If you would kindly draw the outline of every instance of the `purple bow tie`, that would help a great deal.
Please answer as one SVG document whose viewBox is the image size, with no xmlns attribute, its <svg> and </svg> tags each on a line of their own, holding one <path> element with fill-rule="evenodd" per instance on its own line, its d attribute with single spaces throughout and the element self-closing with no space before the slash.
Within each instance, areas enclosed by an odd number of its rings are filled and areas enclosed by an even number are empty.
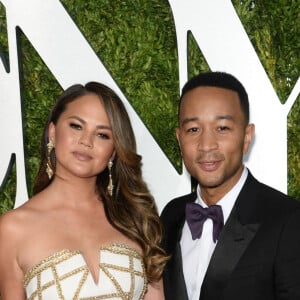
<svg viewBox="0 0 300 300">
<path fill-rule="evenodd" d="M 186 203 L 186 219 L 192 234 L 192 239 L 194 240 L 201 237 L 204 222 L 209 218 L 213 220 L 213 241 L 216 242 L 222 229 L 224 225 L 224 222 L 222 208 L 220 205 L 214 205 L 204 208 L 200 205 L 195 203 Z"/>
</svg>

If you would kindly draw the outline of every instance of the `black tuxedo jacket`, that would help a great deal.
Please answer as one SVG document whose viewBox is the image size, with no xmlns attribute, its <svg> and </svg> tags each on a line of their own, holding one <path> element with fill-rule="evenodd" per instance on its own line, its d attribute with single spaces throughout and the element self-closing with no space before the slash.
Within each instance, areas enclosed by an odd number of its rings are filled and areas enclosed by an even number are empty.
<svg viewBox="0 0 300 300">
<path fill-rule="evenodd" d="M 300 202 L 293 199 L 257 181 L 249 172 L 248 177 L 238 197 L 231 213 L 221 233 L 207 270 L 201 289 L 200 300 L 234 300 L 238 299 L 245 300 L 300 300 Z M 182 230 L 185 220 L 185 204 L 196 200 L 196 193 L 192 193 L 173 200 L 167 204 L 162 213 L 161 218 L 163 225 L 163 247 L 171 257 L 164 271 L 164 286 L 166 300 L 188 300 L 183 274 L 180 242 Z"/>
</svg>

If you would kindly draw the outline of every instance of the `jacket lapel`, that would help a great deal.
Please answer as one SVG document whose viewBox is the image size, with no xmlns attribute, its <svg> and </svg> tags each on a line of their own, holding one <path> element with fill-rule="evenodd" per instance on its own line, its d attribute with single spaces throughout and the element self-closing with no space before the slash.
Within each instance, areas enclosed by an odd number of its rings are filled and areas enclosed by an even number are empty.
<svg viewBox="0 0 300 300">
<path fill-rule="evenodd" d="M 255 201 L 255 188 L 254 186 L 256 181 L 249 172 L 248 178 L 236 202 L 235 206 L 222 231 L 209 265 L 202 285 L 200 297 L 201 300 L 210 299 L 208 300 L 222 299 L 223 292 L 230 276 L 249 244 L 255 235 L 260 225 L 259 221 L 256 218 L 258 214 L 256 213 L 257 207 Z"/>
<path fill-rule="evenodd" d="M 168 278 L 168 282 L 172 284 L 170 291 L 168 299 L 177 300 L 188 300 L 188 297 L 185 283 L 182 265 L 182 258 L 180 246 L 180 243 L 178 242 L 174 250 L 171 261 L 170 262 L 168 267 L 167 274 L 165 274 Z"/>
<path fill-rule="evenodd" d="M 169 241 L 163 246 L 167 251 L 167 253 L 171 253 L 171 257 L 164 271 L 164 286 L 166 294 L 165 295 L 166 299 L 179 300 L 188 300 L 188 297 L 184 278 L 182 260 L 182 255 L 181 250 L 180 243 L 182 232 L 183 227 L 185 222 L 185 206 L 187 202 L 193 202 L 196 197 L 196 193 L 191 193 L 191 194 L 184 196 L 176 210 L 174 218 L 175 220 L 165 220 L 165 222 L 169 221 L 171 223 L 174 221 L 175 225 L 171 227 L 173 232 L 169 232 Z"/>
<path fill-rule="evenodd" d="M 232 215 L 221 234 L 207 270 L 202 286 L 200 299 L 206 299 L 213 300 L 222 298 L 223 291 L 226 286 L 230 275 L 240 259 L 249 244 L 255 235 L 259 227 L 259 224 L 252 224 L 242 225 L 235 216 Z"/>
</svg>

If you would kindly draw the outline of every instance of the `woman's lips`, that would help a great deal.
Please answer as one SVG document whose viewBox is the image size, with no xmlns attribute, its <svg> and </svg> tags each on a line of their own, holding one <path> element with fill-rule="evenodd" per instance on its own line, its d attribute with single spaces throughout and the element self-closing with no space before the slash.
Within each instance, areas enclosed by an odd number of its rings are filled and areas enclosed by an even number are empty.
<svg viewBox="0 0 300 300">
<path fill-rule="evenodd" d="M 73 151 L 73 156 L 74 154 L 75 158 L 81 161 L 86 161 L 91 159 L 92 158 L 89 154 L 82 152 L 75 151 L 74 153 Z"/>
</svg>

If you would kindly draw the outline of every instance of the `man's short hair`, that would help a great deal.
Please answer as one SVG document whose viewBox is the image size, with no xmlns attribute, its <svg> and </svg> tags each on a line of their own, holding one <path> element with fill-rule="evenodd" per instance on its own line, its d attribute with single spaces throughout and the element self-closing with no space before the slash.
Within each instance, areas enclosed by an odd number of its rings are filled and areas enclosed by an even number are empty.
<svg viewBox="0 0 300 300">
<path fill-rule="evenodd" d="M 248 124 L 250 115 L 249 110 L 249 104 L 248 95 L 244 87 L 240 81 L 232 75 L 228 73 L 216 71 L 214 72 L 209 72 L 201 73 L 195 76 L 188 80 L 184 86 L 183 86 L 179 104 L 179 114 L 180 112 L 180 107 L 183 96 L 189 91 L 195 88 L 203 86 L 208 87 L 216 87 L 228 89 L 237 92 L 239 97 L 241 108 L 245 116 L 246 121 Z"/>
</svg>

